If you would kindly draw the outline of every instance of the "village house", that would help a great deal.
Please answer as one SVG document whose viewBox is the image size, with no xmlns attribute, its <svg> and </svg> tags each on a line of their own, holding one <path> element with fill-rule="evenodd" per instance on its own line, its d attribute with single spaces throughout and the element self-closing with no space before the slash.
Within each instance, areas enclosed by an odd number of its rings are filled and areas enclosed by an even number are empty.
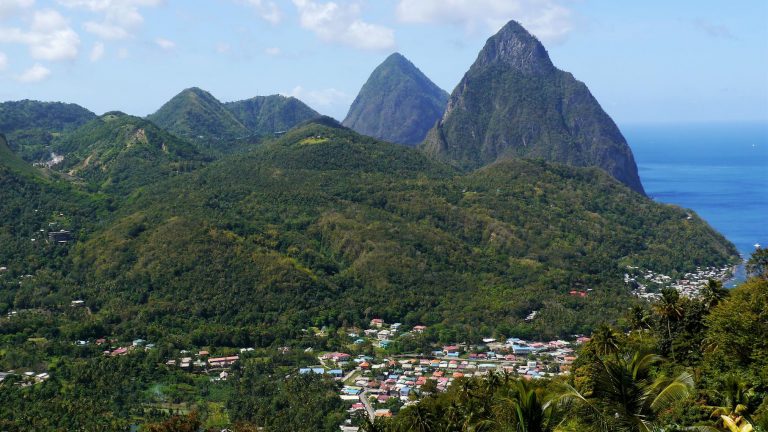
<svg viewBox="0 0 768 432">
<path fill-rule="evenodd" d="M 239 356 L 227 356 L 229 357 L 209 358 L 208 361 L 208 365 L 211 367 L 228 367 L 235 363 L 235 362 L 239 360 Z"/>
</svg>

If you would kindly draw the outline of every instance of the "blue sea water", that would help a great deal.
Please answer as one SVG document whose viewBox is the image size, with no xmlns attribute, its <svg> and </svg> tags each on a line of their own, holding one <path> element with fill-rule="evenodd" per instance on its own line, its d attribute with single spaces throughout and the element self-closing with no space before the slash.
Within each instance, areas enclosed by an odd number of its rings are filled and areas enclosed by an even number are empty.
<svg viewBox="0 0 768 432">
<path fill-rule="evenodd" d="M 768 123 L 762 124 L 690 124 L 638 125 L 624 126 L 622 130 L 634 153 L 641 179 L 647 194 L 656 201 L 673 204 L 692 209 L 712 226 L 733 242 L 744 257 L 748 258 L 757 243 L 768 248 Z"/>
</svg>

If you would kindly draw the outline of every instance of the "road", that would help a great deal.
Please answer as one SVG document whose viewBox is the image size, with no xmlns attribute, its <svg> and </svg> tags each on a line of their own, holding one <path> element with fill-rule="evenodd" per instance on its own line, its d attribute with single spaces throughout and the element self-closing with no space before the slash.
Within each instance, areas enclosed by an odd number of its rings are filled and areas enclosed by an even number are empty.
<svg viewBox="0 0 768 432">
<path fill-rule="evenodd" d="M 364 405 L 367 412 L 371 421 L 375 421 L 375 412 L 369 401 L 369 395 L 367 390 L 364 390 L 359 396 L 360 400 Z"/>
</svg>

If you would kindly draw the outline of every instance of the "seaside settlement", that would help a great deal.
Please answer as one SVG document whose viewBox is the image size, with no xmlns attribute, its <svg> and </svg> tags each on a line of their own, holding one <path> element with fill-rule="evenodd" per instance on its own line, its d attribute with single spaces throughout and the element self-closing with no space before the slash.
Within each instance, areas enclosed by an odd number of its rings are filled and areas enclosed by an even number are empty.
<svg viewBox="0 0 768 432">
<path fill-rule="evenodd" d="M 348 417 L 340 427 L 342 431 L 356 431 L 363 415 L 370 418 L 395 416 L 402 407 L 416 403 L 424 395 L 446 391 L 452 382 L 463 377 L 485 376 L 491 372 L 536 379 L 568 374 L 576 358 L 579 346 L 590 339 L 582 335 L 574 335 L 566 340 L 534 341 L 513 337 L 501 339 L 486 337 L 480 344 L 453 343 L 419 354 L 397 354 L 387 348 L 396 341 L 424 333 L 428 327 L 419 324 L 406 329 L 401 323 L 389 323 L 374 317 L 365 329 L 344 328 L 352 354 L 341 352 L 313 352 L 312 347 L 303 351 L 318 360 L 313 364 L 297 365 L 294 374 L 319 374 L 338 381 L 339 398 L 348 403 Z M 634 267 L 628 267 L 623 279 L 635 296 L 654 302 L 663 287 L 672 287 L 685 296 L 695 297 L 708 279 L 725 280 L 732 276 L 732 268 L 701 268 L 676 280 L 669 276 Z M 178 351 L 176 357 L 165 359 L 165 367 L 189 373 L 214 383 L 227 381 L 233 367 L 255 348 L 190 349 Z M 99 348 L 93 351 L 107 357 L 118 357 L 155 349 L 155 345 L 145 340 L 121 341 L 108 338 L 72 341 L 75 346 Z M 50 378 L 49 371 L 28 369 L 0 372 L 0 381 L 11 379 L 19 386 L 32 386 Z M 49 242 L 70 241 L 67 232 L 49 232 Z M 71 300 L 71 309 L 90 313 L 85 300 Z M 46 313 L 38 310 L 10 311 L 3 319 L 12 320 L 24 313 Z M 585 297 L 592 291 L 569 291 L 570 295 Z M 307 334 L 322 335 L 326 329 L 305 330 Z M 532 311 L 525 320 L 530 321 L 536 319 L 538 311 Z M 281 347 L 283 354 L 297 348 Z M 20 276 L 19 284 L 33 275 Z M 8 270 L 0 267 L 0 277 Z M 352 345 L 371 349 L 351 349 Z"/>
<path fill-rule="evenodd" d="M 635 296 L 651 301 L 658 300 L 661 296 L 661 289 L 666 288 L 674 288 L 682 296 L 694 298 L 699 296 L 701 288 L 706 285 L 709 280 L 726 281 L 732 277 L 735 272 L 735 268 L 727 267 L 720 268 L 710 267 L 705 268 L 697 267 L 695 272 L 685 274 L 679 279 L 674 279 L 670 276 L 633 266 L 627 266 L 627 271 L 624 275 L 624 282 L 628 285 Z"/>
</svg>

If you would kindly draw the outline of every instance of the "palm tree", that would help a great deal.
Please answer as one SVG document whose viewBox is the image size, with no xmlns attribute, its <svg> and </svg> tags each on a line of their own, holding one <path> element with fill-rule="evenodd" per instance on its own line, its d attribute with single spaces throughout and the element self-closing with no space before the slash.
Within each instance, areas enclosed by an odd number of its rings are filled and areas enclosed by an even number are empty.
<svg viewBox="0 0 768 432">
<path fill-rule="evenodd" d="M 725 298 L 729 295 L 729 291 L 723 288 L 723 283 L 720 281 L 709 279 L 705 285 L 700 289 L 700 296 L 701 300 L 707 309 L 711 309 L 721 302 Z"/>
<path fill-rule="evenodd" d="M 731 374 L 726 377 L 719 390 L 712 391 L 713 395 L 719 400 L 720 406 L 707 406 L 712 410 L 711 417 L 717 419 L 717 423 L 732 430 L 742 431 L 748 425 L 750 431 L 752 420 L 749 414 L 749 405 L 756 394 L 755 390 L 749 386 L 739 375 Z M 736 427 L 740 429 L 732 429 Z"/>
<path fill-rule="evenodd" d="M 562 423 L 568 412 L 567 406 L 574 399 L 585 400 L 575 390 L 568 386 L 561 392 L 546 392 L 544 388 L 538 388 L 525 379 L 519 379 L 511 383 L 512 396 L 500 398 L 495 407 L 495 422 L 499 429 L 506 430 L 509 425 L 515 432 L 548 432 L 553 431 Z"/>
<path fill-rule="evenodd" d="M 683 315 L 683 310 L 679 303 L 679 294 L 674 288 L 667 288 L 662 290 L 662 297 L 654 306 L 654 308 L 659 315 L 665 320 L 669 339 L 671 355 L 673 361 L 675 360 L 674 345 L 671 329 L 671 322 L 679 320 Z"/>
<path fill-rule="evenodd" d="M 633 305 L 628 312 L 627 315 L 632 330 L 644 331 L 650 329 L 649 321 L 650 317 L 647 310 L 643 306 L 639 305 Z"/>
<path fill-rule="evenodd" d="M 601 324 L 593 333 L 590 343 L 595 349 L 597 355 L 618 355 L 621 343 L 619 334 L 606 324 Z"/>
<path fill-rule="evenodd" d="M 366 413 L 361 416 L 361 423 L 359 427 L 361 431 L 366 432 L 387 432 L 387 426 L 384 421 L 377 418 L 372 419 Z"/>
<path fill-rule="evenodd" d="M 605 423 L 608 431 L 649 432 L 658 427 L 656 423 L 657 415 L 672 404 L 687 397 L 693 387 L 693 378 L 689 373 L 685 372 L 672 379 L 661 377 L 655 379 L 651 377 L 651 366 L 662 361 L 661 357 L 654 354 L 646 354 L 638 352 L 631 356 L 617 357 L 609 361 L 598 360 L 600 370 L 595 378 L 594 388 L 590 399 L 602 414 L 598 420 Z"/>
</svg>

